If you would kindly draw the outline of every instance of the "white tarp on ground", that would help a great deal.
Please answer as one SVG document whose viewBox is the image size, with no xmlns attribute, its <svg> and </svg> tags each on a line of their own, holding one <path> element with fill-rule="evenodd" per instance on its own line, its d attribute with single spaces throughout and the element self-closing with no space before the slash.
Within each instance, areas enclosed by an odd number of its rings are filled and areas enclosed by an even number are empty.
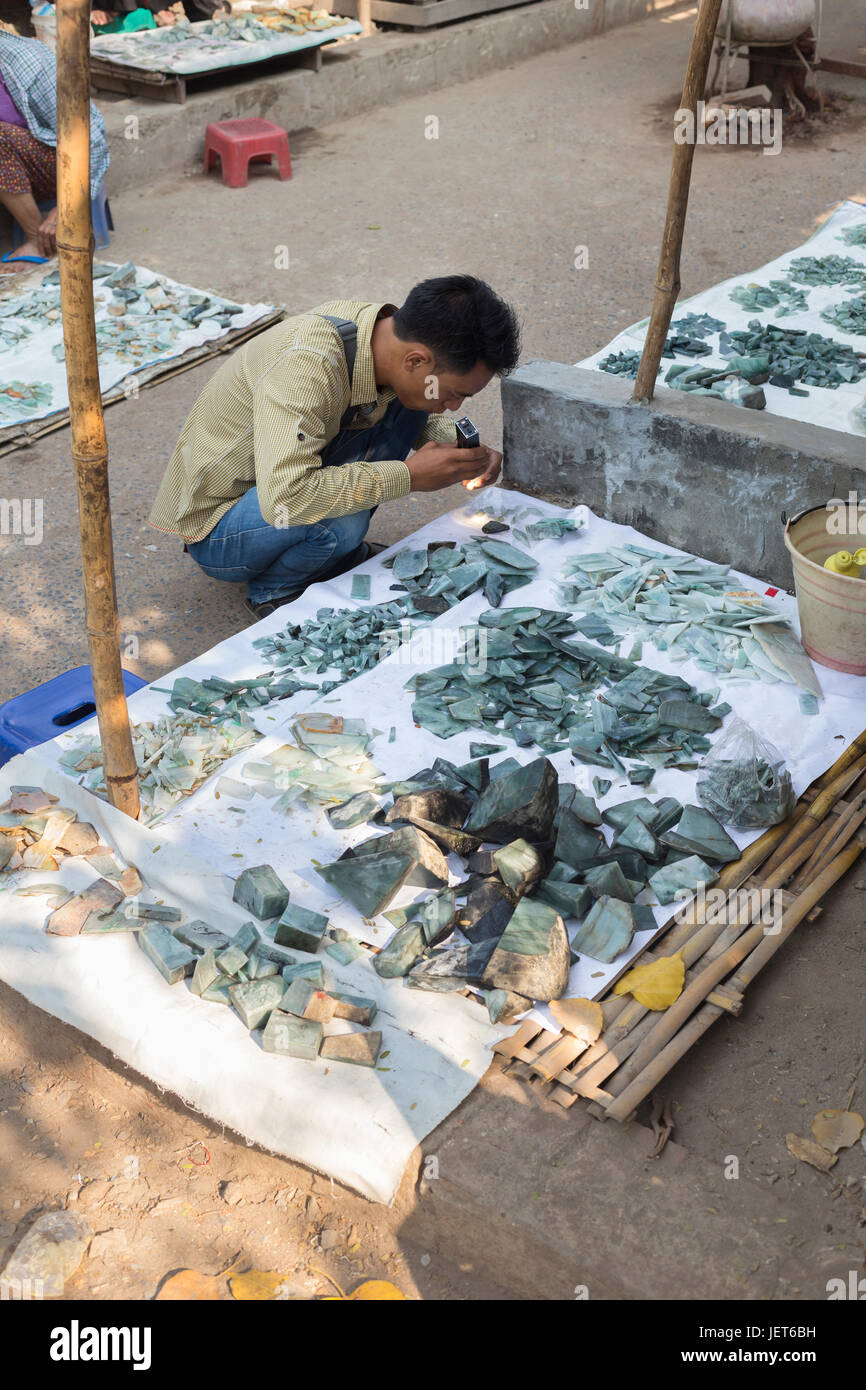
<svg viewBox="0 0 866 1390">
<path fill-rule="evenodd" d="M 0 428 L 29 423 L 68 410 L 69 403 L 65 361 L 56 359 L 52 350 L 63 341 L 62 321 L 59 317 L 55 322 L 40 319 L 30 337 L 0 352 L 0 388 L 15 380 L 28 384 L 42 383 L 51 389 L 50 402 L 42 408 L 15 410 L 7 397 L 0 393 Z M 222 327 L 212 319 L 202 320 L 198 326 L 190 324 L 187 330 L 178 330 L 170 347 L 162 350 L 156 347 L 136 362 L 124 360 L 112 351 L 102 349 L 99 356 L 100 389 L 105 392 L 157 363 L 170 361 L 190 350 L 216 341 L 273 313 L 273 304 L 243 304 L 240 314 L 233 314 L 230 326 Z M 40 287 L 42 280 L 27 274 L 4 281 L 0 290 L 0 313 L 4 324 L 34 326 L 31 318 L 17 318 L 10 308 L 16 298 L 26 298 L 29 292 Z M 158 284 L 177 294 L 210 294 L 214 300 L 229 307 L 237 303 L 214 292 L 199 290 L 140 266 L 136 266 L 136 287 L 146 289 Z M 96 325 L 119 323 L 107 312 L 113 291 L 98 278 L 94 283 Z M 124 326 L 136 326 L 136 316 L 124 318 Z M 115 265 L 109 261 L 100 261 L 101 265 Z"/>
<path fill-rule="evenodd" d="M 351 992 L 377 997 L 388 1057 L 374 1070 L 296 1062 L 264 1055 L 231 1011 L 196 1000 L 182 987 L 168 988 L 131 940 L 53 939 L 40 930 L 45 913 L 36 900 L 0 896 L 0 976 L 39 1005 L 90 1033 L 137 1069 L 260 1144 L 315 1167 L 382 1201 L 392 1197 L 412 1148 L 465 1097 L 486 1069 L 491 1044 L 509 1029 L 493 1029 L 476 1001 L 406 989 L 400 981 L 380 981 L 365 957 L 344 968 L 323 954 L 326 975 Z M 321 813 L 294 806 L 284 815 L 257 796 L 239 814 L 214 797 L 214 778 L 148 831 L 88 794 L 62 771 L 56 759 L 83 732 L 96 732 L 94 720 L 10 763 L 0 777 L 0 797 L 11 781 L 43 785 L 104 830 L 157 894 L 218 926 L 233 928 L 246 917 L 231 904 L 231 881 L 244 867 L 270 862 L 301 903 L 328 912 L 333 925 L 382 946 L 393 930 L 383 917 L 369 924 L 318 880 L 310 861 L 329 862 L 370 832 L 367 826 L 335 832 Z M 372 670 L 322 697 L 304 691 L 255 715 L 266 741 L 222 765 L 225 775 L 240 775 L 242 765 L 288 739 L 291 720 L 306 708 L 361 718 L 382 731 L 371 749 L 376 765 L 389 777 L 404 777 L 443 756 L 457 762 L 468 760 L 470 740 L 489 741 L 487 732 L 475 731 L 443 740 L 412 724 L 409 675 L 452 659 L 457 630 L 488 606 L 482 596 L 473 594 Z M 835 759 L 865 724 L 864 680 L 818 668 L 825 696 L 817 716 L 802 715 L 795 686 L 737 680 L 723 681 L 721 698 L 784 753 L 798 794 Z M 351 574 L 308 590 L 300 600 L 153 683 L 168 688 L 178 674 L 238 679 L 270 669 L 251 645 L 253 639 L 315 614 L 318 607 L 365 607 L 349 599 Z M 532 546 L 540 571 L 534 583 L 507 596 L 504 605 L 560 608 L 555 582 L 566 558 L 629 541 L 672 551 L 629 528 L 612 524 L 579 507 L 571 514 L 585 523 L 578 534 Z M 489 488 L 464 508 L 438 518 L 399 545 L 417 547 L 435 540 L 468 538 L 487 517 L 533 505 L 549 516 L 565 512 L 520 494 Z M 631 950 L 610 966 L 582 958 L 572 971 L 568 994 L 596 997 L 654 935 L 638 932 Z M 717 680 L 690 662 L 674 664 L 645 639 L 643 661 L 708 690 Z M 695 773 L 657 771 L 649 794 L 695 802 Z M 136 723 L 166 713 L 166 696 L 150 687 L 133 694 L 128 705 Z M 591 793 L 594 770 L 611 777 L 610 770 L 574 765 L 566 751 L 552 757 L 559 774 Z M 393 576 L 376 558 L 360 568 L 372 576 L 371 603 L 388 600 Z M 647 793 L 616 777 L 601 806 Z M 791 596 L 772 590 L 766 600 L 785 615 L 797 612 Z M 513 747 L 505 736 L 506 752 L 526 763 L 539 751 Z M 769 586 L 740 574 L 740 585 L 766 594 Z M 666 922 L 672 909 L 657 908 L 657 923 Z M 756 836 L 734 833 L 741 848 Z M 556 1030 L 545 1009 L 537 1015 Z"/>
<path fill-rule="evenodd" d="M 783 278 L 792 260 L 803 255 L 849 257 L 866 267 L 866 245 L 848 245 L 841 237 L 842 230 L 866 226 L 866 206 L 846 199 L 807 242 L 754 271 L 731 278 L 675 305 L 671 328 L 675 329 L 677 320 L 689 313 L 707 313 L 724 322 L 728 331 L 746 329 L 752 320 L 819 334 L 860 351 L 866 351 L 866 337 L 846 332 L 821 318 L 821 311 L 844 302 L 863 292 L 863 288 L 810 286 L 794 281 L 793 285 L 807 294 L 808 311 L 777 318 L 775 307 L 747 311 L 729 297 L 734 287 L 758 284 L 767 288 L 771 279 Z M 866 378 L 832 389 L 808 386 L 809 397 L 790 396 L 787 388 L 763 384 L 767 412 L 845 432 L 864 433 L 851 419 L 851 409 L 866 400 Z M 645 319 L 624 330 L 599 351 L 575 364 L 580 367 L 598 369 L 599 362 L 612 353 L 642 350 L 649 321 Z M 711 354 L 694 358 L 681 355 L 663 358 L 657 382 L 657 394 L 674 389 L 663 382 L 666 371 L 676 362 L 697 366 L 724 366 L 726 360 L 718 350 L 719 332 L 706 336 Z M 731 404 L 731 411 L 744 409 Z"/>
<path fill-rule="evenodd" d="M 271 31 L 258 40 L 221 39 L 210 36 L 205 30 L 206 21 L 191 24 L 185 32 L 189 36 L 178 42 L 178 31 L 161 29 L 95 36 L 91 41 L 91 56 L 142 70 L 170 73 L 181 76 L 192 76 L 210 71 L 242 66 L 320 46 L 342 37 L 363 32 L 359 22 L 346 18 L 343 22 L 322 30 L 310 30 L 300 35 L 287 31 Z"/>
</svg>

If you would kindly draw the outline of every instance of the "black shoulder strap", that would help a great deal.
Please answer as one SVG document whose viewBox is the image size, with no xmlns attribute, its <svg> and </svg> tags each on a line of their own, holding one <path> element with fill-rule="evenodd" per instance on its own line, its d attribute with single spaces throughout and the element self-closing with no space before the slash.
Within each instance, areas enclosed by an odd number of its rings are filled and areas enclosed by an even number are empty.
<svg viewBox="0 0 866 1390">
<path fill-rule="evenodd" d="M 347 367 L 350 392 L 350 402 L 340 421 L 340 430 L 347 428 L 354 414 L 354 407 L 351 402 L 351 397 L 354 367 L 357 353 L 357 325 L 354 321 L 346 320 L 325 314 L 318 315 L 333 324 L 339 333 L 342 343 Z"/>
</svg>

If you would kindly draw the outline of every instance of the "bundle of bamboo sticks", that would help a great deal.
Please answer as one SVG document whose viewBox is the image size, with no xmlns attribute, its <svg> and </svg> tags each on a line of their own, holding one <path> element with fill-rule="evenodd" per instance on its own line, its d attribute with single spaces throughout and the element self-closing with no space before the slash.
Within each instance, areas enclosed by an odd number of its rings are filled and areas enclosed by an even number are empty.
<svg viewBox="0 0 866 1390">
<path fill-rule="evenodd" d="M 740 1012 L 744 990 L 801 923 L 814 914 L 822 897 L 852 866 L 866 846 L 866 730 L 800 798 L 791 816 L 753 842 L 738 860 L 724 868 L 716 886 L 725 896 L 720 906 L 718 892 L 707 898 L 705 907 L 679 914 L 641 959 L 642 963 L 681 951 L 686 968 L 685 983 L 679 998 L 663 1012 L 651 1011 L 629 996 L 606 994 L 602 999 L 603 1033 L 589 1046 L 568 1034 L 556 1035 L 529 1022 L 494 1047 L 513 1075 L 538 1078 L 553 1085 L 552 1097 L 567 1107 L 581 1097 L 589 1101 L 593 1115 L 626 1121 L 664 1076 L 719 1016 Z M 765 896 L 756 890 L 771 890 L 781 898 L 782 913 L 769 930 L 762 918 Z"/>
</svg>

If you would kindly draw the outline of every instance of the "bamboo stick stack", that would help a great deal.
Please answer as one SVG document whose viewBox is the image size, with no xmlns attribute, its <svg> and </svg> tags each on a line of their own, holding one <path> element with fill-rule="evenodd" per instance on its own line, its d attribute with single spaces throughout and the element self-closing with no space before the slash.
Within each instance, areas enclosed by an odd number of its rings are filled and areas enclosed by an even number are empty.
<svg viewBox="0 0 866 1390">
<path fill-rule="evenodd" d="M 615 996 L 610 988 L 601 1000 L 603 1032 L 590 1046 L 566 1032 L 557 1035 L 529 1021 L 493 1048 L 510 1075 L 540 1081 L 566 1109 L 583 1097 L 596 1117 L 625 1121 L 682 1056 L 720 1016 L 740 1013 L 745 989 L 804 919 L 815 919 L 824 894 L 850 869 L 866 846 L 866 730 L 800 798 L 790 818 L 755 840 L 738 860 L 724 868 L 715 887 L 727 896 L 722 906 L 715 895 L 703 908 L 679 913 L 640 958 L 642 964 L 681 951 L 686 968 L 684 987 L 678 999 L 664 1011 L 652 1012 L 629 996 Z M 765 901 L 761 889 L 776 892 L 783 911 L 769 929 L 762 917 Z"/>
</svg>

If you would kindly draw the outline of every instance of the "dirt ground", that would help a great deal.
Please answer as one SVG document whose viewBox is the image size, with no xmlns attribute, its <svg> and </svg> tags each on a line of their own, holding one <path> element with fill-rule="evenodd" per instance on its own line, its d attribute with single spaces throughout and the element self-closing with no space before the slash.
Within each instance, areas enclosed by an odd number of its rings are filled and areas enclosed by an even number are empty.
<svg viewBox="0 0 866 1390">
<path fill-rule="evenodd" d="M 344 293 L 396 299 L 421 277 L 461 266 L 483 275 L 517 303 L 524 321 L 526 354 L 574 362 L 647 312 L 662 221 L 670 151 L 669 114 L 677 103 L 694 12 L 631 26 L 468 83 L 293 140 L 294 178 L 288 186 L 257 177 L 248 190 L 229 190 L 203 176 L 114 199 L 113 259 L 133 258 L 178 279 L 236 296 L 306 307 Z M 306 1299 L 371 1278 L 390 1278 L 410 1297 L 446 1300 L 516 1297 L 473 1263 L 416 1248 L 400 1234 L 400 1213 L 373 1206 L 299 1167 L 249 1146 L 125 1069 L 95 1044 L 0 987 L 0 1265 L 37 1212 L 68 1206 L 87 1215 L 96 1237 L 66 1296 L 87 1299 L 151 1298 L 168 1272 L 186 1267 L 216 1274 L 235 1264 L 282 1272 L 288 1297 Z M 752 988 L 740 1020 L 724 1019 L 673 1072 L 662 1089 L 674 1104 L 675 1138 L 697 1160 L 716 1164 L 737 1153 L 753 1181 L 797 1200 L 797 1230 L 778 1226 L 778 1251 L 801 1245 L 818 1273 L 841 1255 L 860 1271 L 866 1259 L 866 1156 L 860 1146 L 844 1154 L 832 1175 L 820 1174 L 790 1158 L 783 1139 L 825 1105 L 866 1107 L 863 1012 L 866 869 L 853 872 Z M 151 680 L 245 625 L 240 594 L 204 578 L 173 542 L 147 529 L 144 518 L 166 458 L 193 400 L 213 368 L 205 365 L 108 411 L 116 551 L 124 633 L 136 636 L 140 659 L 126 663 Z M 768 160 L 757 151 L 698 152 L 683 261 L 683 296 L 762 262 L 801 242 L 843 196 L 865 196 L 863 99 L 847 100 L 841 79 L 838 108 L 829 122 Z M 3 699 L 86 659 L 68 435 L 62 431 L 3 461 L 7 496 L 46 496 L 46 544 L 23 554 L 0 537 L 4 587 L 0 629 Z M 375 538 L 393 541 L 462 498 L 462 494 L 413 497 L 379 510 Z M 491 387 L 472 409 L 488 441 L 499 437 L 499 394 Z M 292 251 L 288 280 L 273 272 L 273 247 L 288 241 Z M 435 145 L 420 134 L 430 110 L 439 113 L 443 137 Z M 574 247 L 590 246 L 590 270 L 574 271 Z M 816 1297 L 815 1290 L 779 1284 L 776 1297 Z M 576 1191 L 572 1216 L 577 1243 L 584 1218 Z M 658 1296 L 688 1297 L 674 1282 Z"/>
</svg>

